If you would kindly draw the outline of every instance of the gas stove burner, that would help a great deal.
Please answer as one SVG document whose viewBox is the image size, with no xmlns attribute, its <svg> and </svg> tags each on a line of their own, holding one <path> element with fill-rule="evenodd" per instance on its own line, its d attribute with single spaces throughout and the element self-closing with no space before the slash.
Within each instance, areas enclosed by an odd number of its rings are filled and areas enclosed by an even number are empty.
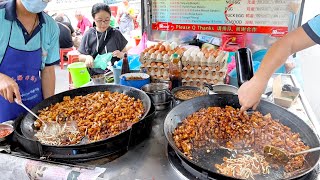
<svg viewBox="0 0 320 180">
<path fill-rule="evenodd" d="M 225 180 L 228 178 L 222 177 L 224 178 L 220 177 L 220 179 L 216 177 L 211 177 L 205 172 L 200 172 L 200 170 L 182 159 L 179 155 L 177 155 L 173 148 L 168 144 L 166 149 L 166 153 L 169 161 L 172 166 L 177 173 L 183 176 L 188 179 L 192 179 L 209 180 Z"/>
<path fill-rule="evenodd" d="M 190 179 L 210 180 L 223 180 L 232 179 L 230 178 L 222 177 L 218 175 L 209 175 L 205 172 L 201 172 L 198 168 L 187 162 L 176 153 L 172 147 L 168 144 L 166 149 L 166 153 L 169 161 L 172 166 L 177 173 L 184 176 L 185 178 Z M 306 175 L 296 179 L 294 180 L 315 180 L 319 177 L 320 169 L 320 165 L 318 164 L 316 168 L 312 171 Z"/>
</svg>

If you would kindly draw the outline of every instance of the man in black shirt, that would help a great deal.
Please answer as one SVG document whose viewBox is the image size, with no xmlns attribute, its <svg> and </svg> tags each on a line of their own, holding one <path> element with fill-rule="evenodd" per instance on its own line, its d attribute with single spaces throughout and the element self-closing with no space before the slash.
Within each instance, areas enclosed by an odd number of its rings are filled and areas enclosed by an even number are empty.
<svg viewBox="0 0 320 180">
<path fill-rule="evenodd" d="M 69 48 L 73 47 L 72 35 L 73 36 L 75 36 L 75 33 L 73 28 L 70 23 L 64 21 L 64 19 L 62 15 L 58 15 L 55 19 L 59 27 L 60 31 L 59 44 L 60 42 L 60 48 Z"/>
</svg>

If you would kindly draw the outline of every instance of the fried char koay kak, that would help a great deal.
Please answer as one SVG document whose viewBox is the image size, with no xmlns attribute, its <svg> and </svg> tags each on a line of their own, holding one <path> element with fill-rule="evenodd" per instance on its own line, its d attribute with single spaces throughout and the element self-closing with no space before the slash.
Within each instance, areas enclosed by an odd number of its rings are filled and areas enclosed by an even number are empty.
<svg viewBox="0 0 320 180">
<path fill-rule="evenodd" d="M 203 91 L 199 90 L 194 90 L 189 89 L 185 90 L 180 90 L 174 94 L 175 97 L 182 100 L 187 100 L 197 97 L 206 95 L 207 93 Z"/>
<path fill-rule="evenodd" d="M 63 98 L 63 101 L 52 105 L 40 111 L 39 117 L 50 125 L 50 122 L 62 124 L 70 123 L 75 122 L 77 131 L 73 129 L 72 133 L 68 132 L 67 138 L 60 139 L 59 143 L 51 141 L 57 141 L 57 135 L 55 138 L 49 137 L 46 138 L 43 132 L 46 128 L 42 127 L 41 122 L 37 120 L 34 125 L 40 129 L 36 135 L 40 142 L 47 144 L 64 145 L 77 144 L 84 136 L 88 137 L 90 142 L 92 142 L 108 138 L 116 135 L 130 128 L 134 123 L 138 122 L 140 118 L 144 113 L 143 103 L 139 100 L 121 93 L 105 91 L 106 92 L 97 92 L 82 96 L 77 96 L 73 98 L 67 96 Z"/>
<path fill-rule="evenodd" d="M 284 150 L 289 153 L 294 153 L 309 149 L 301 140 L 298 133 L 293 133 L 290 128 L 282 124 L 277 120 L 272 119 L 270 113 L 264 116 L 259 112 L 255 112 L 250 116 L 238 109 L 234 109 L 233 107 L 227 106 L 226 108 L 214 107 L 210 107 L 205 109 L 201 109 L 197 112 L 190 115 L 176 128 L 173 134 L 173 138 L 176 145 L 185 155 L 191 159 L 194 158 L 192 153 L 202 148 L 206 149 L 210 149 L 218 144 L 228 148 L 238 150 L 246 148 L 250 148 L 260 155 L 263 155 L 263 148 L 267 145 L 271 145 Z M 286 172 L 291 172 L 302 168 L 304 164 L 304 155 L 300 155 L 290 160 L 284 168 Z M 269 165 L 274 168 L 278 168 L 279 166 L 275 164 Z"/>
</svg>

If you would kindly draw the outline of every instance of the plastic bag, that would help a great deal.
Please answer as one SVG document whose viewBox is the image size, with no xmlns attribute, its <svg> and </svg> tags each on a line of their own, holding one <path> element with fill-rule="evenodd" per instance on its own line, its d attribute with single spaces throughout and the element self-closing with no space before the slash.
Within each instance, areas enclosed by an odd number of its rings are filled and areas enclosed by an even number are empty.
<svg viewBox="0 0 320 180">
<path fill-rule="evenodd" d="M 129 55 L 128 57 L 128 61 L 130 70 L 140 70 L 141 62 L 139 61 L 140 55 Z M 119 60 L 121 61 L 115 62 L 114 67 L 115 68 L 121 69 L 122 67 L 122 61 L 124 60 Z"/>
<path fill-rule="evenodd" d="M 144 32 L 141 39 L 139 44 L 135 47 L 131 48 L 128 52 L 128 54 L 132 55 L 133 54 L 139 54 L 144 51 L 144 49 L 148 48 L 147 47 L 147 34 L 148 33 Z"/>
<path fill-rule="evenodd" d="M 99 68 L 103 70 L 107 69 L 108 65 L 111 61 L 112 57 L 112 53 L 108 53 L 104 54 L 101 54 L 103 55 L 98 54 L 95 59 L 94 62 L 94 68 Z"/>
</svg>

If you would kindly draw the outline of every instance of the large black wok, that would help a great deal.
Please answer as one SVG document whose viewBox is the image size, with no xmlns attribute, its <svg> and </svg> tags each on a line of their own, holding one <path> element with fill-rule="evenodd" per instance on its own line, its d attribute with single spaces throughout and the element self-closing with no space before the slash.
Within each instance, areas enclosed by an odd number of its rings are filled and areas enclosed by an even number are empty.
<svg viewBox="0 0 320 180">
<path fill-rule="evenodd" d="M 142 101 L 144 108 L 144 114 L 140 119 L 145 118 L 149 111 L 151 106 L 151 101 L 146 93 L 138 89 L 130 87 L 118 85 L 101 85 L 97 86 L 92 86 L 80 88 L 63 92 L 55 95 L 43 101 L 33 108 L 32 111 L 37 114 L 39 110 L 47 107 L 53 104 L 63 101 L 63 97 L 68 96 L 72 98 L 76 96 L 85 95 L 96 92 L 103 91 L 117 92 L 122 93 L 134 98 L 139 99 Z M 20 127 L 22 134 L 27 138 L 32 140 L 36 140 L 38 139 L 34 136 L 36 132 L 36 128 L 34 126 L 35 117 L 29 113 L 22 119 Z M 109 139 L 107 139 L 102 140 L 87 144 L 86 145 L 103 143 L 101 142 L 105 141 Z M 75 147 L 82 146 L 84 145 L 70 145 L 69 147 Z M 64 146 L 50 146 L 52 147 L 56 147 L 60 148 Z M 117 135 L 121 137 L 121 134 Z M 48 146 L 50 145 L 45 145 Z"/>
<path fill-rule="evenodd" d="M 214 177 L 222 177 L 222 179 L 233 178 L 219 174 L 217 170 L 214 166 L 214 164 L 221 164 L 224 156 L 229 157 L 226 150 L 219 149 L 210 153 L 202 153 L 199 158 L 195 160 L 192 160 L 185 156 L 175 145 L 172 135 L 176 127 L 189 115 L 203 108 L 214 106 L 224 107 L 227 105 L 236 108 L 240 108 L 238 97 L 237 95 L 223 94 L 215 94 L 206 96 L 198 97 L 182 103 L 171 110 L 166 117 L 164 124 L 164 132 L 169 144 L 182 159 L 189 164 L 199 168 L 202 171 Z M 270 113 L 274 119 L 278 119 L 283 124 L 291 128 L 293 132 L 299 133 L 302 140 L 305 144 L 311 147 L 316 147 L 320 146 L 318 137 L 312 129 L 301 119 L 289 111 L 269 102 L 262 100 L 257 110 L 264 114 L 264 115 Z M 306 157 L 306 167 L 297 173 L 288 175 L 284 177 L 283 174 L 283 170 L 276 171 L 272 170 L 268 176 L 256 176 L 255 179 L 293 179 L 304 175 L 311 171 L 317 164 L 320 156 L 320 152 L 316 152 L 314 153 L 309 153 Z"/>
</svg>

